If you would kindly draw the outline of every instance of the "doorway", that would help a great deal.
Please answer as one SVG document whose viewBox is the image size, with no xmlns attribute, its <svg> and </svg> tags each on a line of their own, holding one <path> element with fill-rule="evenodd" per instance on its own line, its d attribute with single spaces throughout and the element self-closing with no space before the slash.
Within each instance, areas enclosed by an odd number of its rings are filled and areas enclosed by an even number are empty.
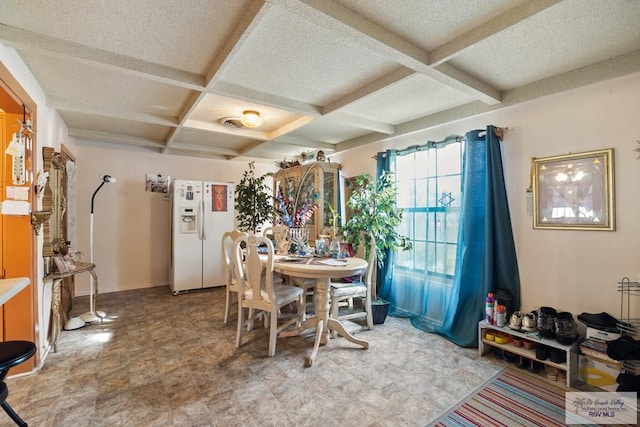
<svg viewBox="0 0 640 427">
<path fill-rule="evenodd" d="M 35 211 L 33 180 L 35 173 L 37 145 L 36 140 L 36 105 L 26 92 L 4 66 L 0 62 L 0 138 L 2 158 L 0 169 L 0 201 L 4 202 L 8 199 L 26 201 L 31 205 L 31 211 Z M 26 277 L 30 278 L 30 285 L 4 304 L 0 311 L 0 331 L 2 340 L 24 340 L 39 343 L 36 325 L 38 309 L 37 253 L 36 248 L 37 240 L 32 228 L 30 215 L 11 215 L 1 214 L 0 219 L 0 277 L 5 278 Z M 23 156 L 11 156 L 6 153 L 7 147 L 14 137 L 14 133 L 23 130 L 28 118 L 32 131 L 30 142 L 25 148 Z M 35 357 L 12 369 L 11 374 L 32 371 L 39 361 L 39 353 Z M 17 163 L 14 157 L 23 157 Z M 18 172 L 22 166 L 24 173 Z"/>
</svg>

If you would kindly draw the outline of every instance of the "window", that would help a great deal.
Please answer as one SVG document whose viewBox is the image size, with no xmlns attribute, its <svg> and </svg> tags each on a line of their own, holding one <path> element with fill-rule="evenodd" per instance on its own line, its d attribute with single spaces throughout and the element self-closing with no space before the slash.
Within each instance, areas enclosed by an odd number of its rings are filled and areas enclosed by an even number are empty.
<svg viewBox="0 0 640 427">
<path fill-rule="evenodd" d="M 414 275 L 445 283 L 451 283 L 455 268 L 461 201 L 461 177 L 463 145 L 460 141 L 396 157 L 395 171 L 398 190 L 398 206 L 405 210 L 400 234 L 410 237 L 413 243 L 413 251 L 396 252 L 395 268 L 407 274 Z"/>
</svg>

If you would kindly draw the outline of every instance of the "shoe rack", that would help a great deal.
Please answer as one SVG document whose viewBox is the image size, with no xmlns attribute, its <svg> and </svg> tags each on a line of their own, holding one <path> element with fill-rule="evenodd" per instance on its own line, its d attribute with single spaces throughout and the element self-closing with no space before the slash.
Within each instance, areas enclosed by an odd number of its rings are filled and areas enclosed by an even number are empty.
<svg viewBox="0 0 640 427">
<path fill-rule="evenodd" d="M 622 335 L 627 335 L 632 337 L 637 340 L 640 339 L 640 313 L 638 308 L 640 303 L 640 282 L 631 281 L 628 277 L 624 277 L 618 284 L 618 291 L 621 296 L 621 305 L 619 322 L 617 326 Z M 640 375 L 640 360 L 625 360 L 621 361 L 624 372 L 635 375 Z"/>
<path fill-rule="evenodd" d="M 490 325 L 483 320 L 478 323 L 478 352 L 481 357 L 491 350 L 496 348 L 517 355 L 522 356 L 546 366 L 555 368 L 566 373 L 566 385 L 570 387 L 576 382 L 578 369 L 578 350 L 577 341 L 569 345 L 563 345 L 559 343 L 554 339 L 548 339 L 542 338 L 535 333 L 518 331 L 505 327 L 500 327 L 496 325 Z M 487 338 L 487 332 L 494 333 L 500 333 L 504 334 L 534 343 L 536 347 L 543 346 L 553 349 L 561 350 L 566 353 L 565 363 L 555 363 L 549 359 L 541 360 L 536 357 L 536 348 L 530 349 L 514 345 L 512 340 L 502 343 Z"/>
</svg>

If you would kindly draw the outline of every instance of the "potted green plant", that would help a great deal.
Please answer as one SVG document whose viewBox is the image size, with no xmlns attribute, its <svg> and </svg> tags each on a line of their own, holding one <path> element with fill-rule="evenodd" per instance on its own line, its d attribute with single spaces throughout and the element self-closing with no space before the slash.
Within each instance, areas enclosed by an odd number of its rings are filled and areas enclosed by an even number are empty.
<svg viewBox="0 0 640 427">
<path fill-rule="evenodd" d="M 267 222 L 271 222 L 273 218 L 273 212 L 272 197 L 269 188 L 265 183 L 269 174 L 265 174 L 260 176 L 256 176 L 255 171 L 255 162 L 253 161 L 248 164 L 248 169 L 244 171 L 243 177 L 235 189 L 235 203 L 237 226 L 242 231 L 256 233 L 259 226 Z"/>
<path fill-rule="evenodd" d="M 412 249 L 412 243 L 407 237 L 400 234 L 397 230 L 402 221 L 404 210 L 396 206 L 396 199 L 397 189 L 393 173 L 387 172 L 381 175 L 376 182 L 369 174 L 363 174 L 355 178 L 355 187 L 347 203 L 353 212 L 342 228 L 343 239 L 355 246 L 360 242 L 363 236 L 373 236 L 375 240 L 378 268 L 384 266 L 386 250 L 408 250 Z M 374 275 L 372 286 L 372 303 L 374 323 L 384 323 L 388 309 L 389 303 L 377 297 L 377 275 Z M 367 255 L 372 248 L 369 248 L 369 238 L 364 238 Z"/>
</svg>

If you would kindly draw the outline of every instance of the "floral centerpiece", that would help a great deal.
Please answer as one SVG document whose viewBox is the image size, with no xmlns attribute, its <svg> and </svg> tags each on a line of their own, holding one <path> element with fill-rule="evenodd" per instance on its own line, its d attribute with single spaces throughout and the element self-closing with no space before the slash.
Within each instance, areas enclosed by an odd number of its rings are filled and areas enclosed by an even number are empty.
<svg viewBox="0 0 640 427">
<path fill-rule="evenodd" d="M 292 228 L 299 228 L 304 227 L 311 218 L 318 207 L 316 200 L 320 197 L 313 187 L 297 189 L 292 185 L 285 189 L 281 185 L 278 189 L 275 202 L 276 220 L 280 223 Z"/>
</svg>

